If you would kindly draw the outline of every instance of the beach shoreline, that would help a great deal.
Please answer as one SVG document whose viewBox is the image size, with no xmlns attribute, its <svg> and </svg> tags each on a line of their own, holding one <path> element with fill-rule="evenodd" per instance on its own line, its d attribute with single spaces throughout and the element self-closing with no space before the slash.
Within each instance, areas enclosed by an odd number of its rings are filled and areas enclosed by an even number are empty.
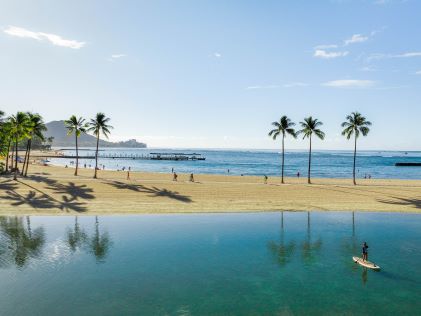
<svg viewBox="0 0 421 316">
<path fill-rule="evenodd" d="M 195 174 L 195 183 L 189 182 L 189 174 L 179 174 L 178 181 L 172 181 L 172 174 L 160 173 L 130 172 L 130 179 L 127 181 L 127 172 L 106 170 L 98 170 L 99 179 L 93 179 L 93 169 L 79 168 L 79 176 L 73 176 L 74 168 L 34 165 L 30 165 L 27 178 L 18 177 L 18 181 L 13 181 L 13 175 L 0 176 L 0 215 L 93 215 L 197 213 L 279 212 L 277 211 L 372 211 L 421 213 L 421 180 L 360 179 L 357 186 L 352 185 L 352 179 L 326 178 L 318 178 L 312 179 L 313 184 L 308 185 L 305 178 L 286 178 L 286 184 L 281 184 L 280 177 L 269 177 L 268 184 L 264 184 L 263 177 L 230 175 Z"/>
</svg>

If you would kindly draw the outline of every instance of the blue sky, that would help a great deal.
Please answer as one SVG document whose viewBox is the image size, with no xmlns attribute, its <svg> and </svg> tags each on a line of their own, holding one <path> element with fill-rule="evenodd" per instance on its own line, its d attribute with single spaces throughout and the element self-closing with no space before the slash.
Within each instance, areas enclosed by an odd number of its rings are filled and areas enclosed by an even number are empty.
<svg viewBox="0 0 421 316">
<path fill-rule="evenodd" d="M 360 149 L 381 149 L 420 150 L 419 119 L 421 115 L 421 43 L 418 38 L 421 31 L 421 1 L 412 0 L 248 1 L 90 1 L 0 0 L 0 108 L 9 113 L 19 110 L 40 112 L 47 121 L 68 118 L 72 113 L 88 118 L 100 110 L 111 117 L 114 130 L 111 138 L 115 140 L 135 138 L 155 147 L 266 148 L 278 148 L 280 144 L 267 137 L 271 122 L 285 114 L 297 122 L 309 115 L 319 118 L 327 135 L 326 140 L 315 144 L 318 149 L 351 149 L 352 145 L 340 136 L 340 124 L 350 111 L 359 111 L 374 123 L 369 137 L 360 140 Z M 307 141 L 288 140 L 287 147 L 298 149 L 308 147 Z"/>
</svg>

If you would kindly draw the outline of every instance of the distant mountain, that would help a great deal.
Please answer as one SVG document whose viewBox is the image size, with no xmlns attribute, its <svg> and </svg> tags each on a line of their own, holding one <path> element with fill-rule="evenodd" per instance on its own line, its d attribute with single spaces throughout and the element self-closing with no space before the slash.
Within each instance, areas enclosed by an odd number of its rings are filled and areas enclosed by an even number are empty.
<svg viewBox="0 0 421 316">
<path fill-rule="evenodd" d="M 60 121 L 52 121 L 46 124 L 47 130 L 45 133 L 46 138 L 49 137 L 54 137 L 52 145 L 54 147 L 71 147 L 75 145 L 75 139 L 74 135 L 70 136 L 67 135 L 67 129 L 65 128 L 64 121 L 62 120 Z M 136 141 L 135 139 L 131 139 L 127 141 L 117 142 L 111 142 L 101 139 L 100 140 L 100 147 L 108 147 L 139 148 L 145 148 L 148 146 L 144 143 L 141 143 Z M 78 143 L 79 147 L 96 147 L 96 139 L 94 136 L 87 134 L 82 134 L 78 139 Z"/>
</svg>

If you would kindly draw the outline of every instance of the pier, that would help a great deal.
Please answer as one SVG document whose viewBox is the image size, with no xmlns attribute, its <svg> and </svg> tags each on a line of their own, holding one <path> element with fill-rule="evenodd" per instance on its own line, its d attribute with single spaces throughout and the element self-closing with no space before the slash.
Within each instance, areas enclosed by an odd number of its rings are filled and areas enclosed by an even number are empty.
<svg viewBox="0 0 421 316">
<path fill-rule="evenodd" d="M 129 154 L 125 153 L 117 154 L 108 153 L 110 154 L 100 153 L 98 155 L 98 159 L 116 159 L 139 160 L 159 160 L 182 161 L 191 161 L 205 160 L 207 159 L 198 153 L 185 154 L 187 153 L 152 153 L 144 155 L 145 154 Z M 76 155 L 68 154 L 58 155 L 60 154 L 46 154 L 44 155 L 36 155 L 30 156 L 36 158 L 53 158 L 72 159 L 76 159 Z M 78 159 L 95 159 L 95 154 L 85 154 L 83 155 L 79 155 Z"/>
<path fill-rule="evenodd" d="M 395 163 L 395 166 L 407 166 L 412 167 L 414 166 L 421 167 L 421 162 L 399 162 L 401 163 L 397 162 L 399 163 Z"/>
</svg>

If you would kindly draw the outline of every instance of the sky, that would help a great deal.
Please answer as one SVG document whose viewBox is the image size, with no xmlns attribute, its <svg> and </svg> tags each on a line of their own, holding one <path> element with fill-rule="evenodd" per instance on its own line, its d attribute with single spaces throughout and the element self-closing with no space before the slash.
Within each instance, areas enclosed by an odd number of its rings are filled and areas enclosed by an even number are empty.
<svg viewBox="0 0 421 316">
<path fill-rule="evenodd" d="M 83 0 L 62 1 L 58 0 L 0 0 L 0 109 L 10 114 L 19 110 L 39 112 L 46 121 L 65 119 L 74 114 L 88 119 L 101 111 L 111 118 L 112 131 L 111 140 L 138 139 L 150 147 L 187 148 L 229 148 L 278 149 L 281 141 L 274 141 L 267 136 L 273 122 L 285 114 L 297 123 L 310 115 L 322 121 L 327 139 L 313 143 L 316 149 L 352 149 L 352 143 L 341 136 L 341 123 L 350 112 L 359 111 L 373 124 L 369 136 L 359 139 L 359 148 L 377 150 L 421 150 L 420 120 L 421 114 L 421 21 L 421 0 L 365 0 L 273 1 L 169 0 L 165 1 Z M 306 149 L 309 141 L 287 139 L 286 146 L 292 149 Z"/>
</svg>

